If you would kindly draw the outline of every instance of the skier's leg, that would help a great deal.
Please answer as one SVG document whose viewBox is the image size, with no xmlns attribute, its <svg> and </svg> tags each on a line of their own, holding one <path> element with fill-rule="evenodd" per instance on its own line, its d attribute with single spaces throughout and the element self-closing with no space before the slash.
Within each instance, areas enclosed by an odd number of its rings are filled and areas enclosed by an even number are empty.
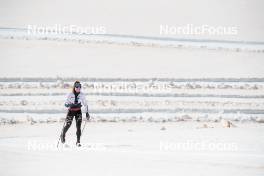
<svg viewBox="0 0 264 176">
<path fill-rule="evenodd" d="M 82 116 L 82 112 L 80 111 L 79 110 L 76 114 L 75 118 L 76 122 L 76 126 L 77 130 L 76 132 L 77 138 L 77 143 L 80 143 L 81 131 Z"/>
<path fill-rule="evenodd" d="M 62 143 L 66 142 L 65 141 L 65 136 L 67 131 L 70 127 L 72 123 L 73 117 L 74 117 L 71 111 L 68 111 L 68 113 L 66 119 L 66 124 L 63 129 L 63 132 L 61 138 Z"/>
</svg>

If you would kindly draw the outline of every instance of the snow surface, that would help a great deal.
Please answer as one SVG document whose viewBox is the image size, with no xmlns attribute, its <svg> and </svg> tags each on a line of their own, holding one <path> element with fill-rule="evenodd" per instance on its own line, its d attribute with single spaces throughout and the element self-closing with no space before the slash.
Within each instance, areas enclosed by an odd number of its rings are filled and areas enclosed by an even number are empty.
<svg viewBox="0 0 264 176">
<path fill-rule="evenodd" d="M 175 123 L 93 123 L 91 122 L 87 124 L 81 140 L 83 144 L 83 148 L 79 149 L 74 146 L 75 138 L 75 124 L 70 128 L 66 138 L 70 147 L 66 149 L 60 146 L 58 150 L 55 146 L 63 123 L 30 125 L 5 125 L 0 127 L 0 174 L 13 176 L 22 175 L 32 176 L 37 175 L 41 176 L 48 175 L 111 175 L 115 176 L 124 175 L 150 175 L 159 176 L 164 175 L 168 176 L 173 175 L 217 175 L 225 175 L 258 176 L 263 175 L 264 157 L 264 147 L 263 124 L 241 123 L 236 123 L 237 128 L 224 128 L 218 123 L 206 123 L 211 128 L 200 128 L 204 123 L 181 122 Z M 176 144 L 190 144 L 189 147 L 181 147 Z M 204 144 L 205 147 L 199 147 L 199 144 Z M 198 144 L 195 148 L 192 144 Z M 213 147 L 218 144 L 220 147 Z M 224 144 L 228 147 L 223 148 Z"/>
<path fill-rule="evenodd" d="M 262 68 L 264 52 L 242 52 L 219 50 L 180 48 L 163 48 L 132 46 L 126 46 L 112 45 L 100 43 L 96 44 L 92 43 L 64 42 L 58 41 L 13 40 L 6 39 L 0 39 L 0 55 L 2 64 L 0 66 L 0 77 L 94 77 L 98 78 L 102 77 L 125 78 L 194 78 L 242 78 L 263 77 L 264 73 Z"/>
</svg>

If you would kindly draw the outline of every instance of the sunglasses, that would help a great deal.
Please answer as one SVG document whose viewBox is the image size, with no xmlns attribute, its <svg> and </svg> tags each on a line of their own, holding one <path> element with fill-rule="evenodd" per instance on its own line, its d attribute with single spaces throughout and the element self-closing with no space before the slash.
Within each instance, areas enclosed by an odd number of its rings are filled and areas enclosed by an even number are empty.
<svg viewBox="0 0 264 176">
<path fill-rule="evenodd" d="M 74 87 L 77 88 L 81 88 L 81 84 L 79 83 L 77 83 L 77 85 L 76 83 Z"/>
</svg>

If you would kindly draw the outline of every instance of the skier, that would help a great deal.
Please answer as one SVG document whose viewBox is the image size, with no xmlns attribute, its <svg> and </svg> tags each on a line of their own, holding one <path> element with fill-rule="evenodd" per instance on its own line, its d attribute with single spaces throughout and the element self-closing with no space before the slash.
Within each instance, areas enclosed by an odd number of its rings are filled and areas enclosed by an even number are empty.
<svg viewBox="0 0 264 176">
<path fill-rule="evenodd" d="M 74 117 L 75 117 L 77 132 L 76 130 L 77 139 L 76 146 L 80 147 L 81 146 L 80 142 L 81 132 L 82 114 L 81 107 L 83 106 L 85 107 L 86 119 L 89 120 L 90 118 L 90 116 L 88 112 L 88 107 L 86 99 L 84 94 L 80 91 L 81 89 L 81 84 L 79 81 L 75 81 L 72 92 L 68 94 L 67 99 L 64 106 L 68 108 L 68 111 L 66 119 L 66 124 L 63 129 L 60 137 L 62 143 L 65 143 L 65 136 L 67 131 L 70 127 L 72 123 Z"/>
</svg>

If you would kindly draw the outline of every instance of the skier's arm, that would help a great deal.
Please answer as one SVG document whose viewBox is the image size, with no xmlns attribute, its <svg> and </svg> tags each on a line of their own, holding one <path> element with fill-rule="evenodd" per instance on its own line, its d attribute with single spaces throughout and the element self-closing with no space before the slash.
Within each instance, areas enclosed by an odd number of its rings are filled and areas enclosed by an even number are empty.
<svg viewBox="0 0 264 176">
<path fill-rule="evenodd" d="M 70 96 L 71 97 L 69 93 L 67 96 L 67 98 L 65 102 L 65 107 L 69 108 L 72 104 L 70 100 Z"/>
<path fill-rule="evenodd" d="M 83 93 L 81 99 L 82 97 L 82 103 L 85 108 L 85 113 L 88 113 L 88 106 L 85 95 Z"/>
<path fill-rule="evenodd" d="M 86 118 L 88 121 L 90 118 L 90 116 L 88 112 L 88 105 L 84 94 L 83 93 L 81 97 L 82 99 L 82 104 L 83 104 L 85 108 Z"/>
</svg>

